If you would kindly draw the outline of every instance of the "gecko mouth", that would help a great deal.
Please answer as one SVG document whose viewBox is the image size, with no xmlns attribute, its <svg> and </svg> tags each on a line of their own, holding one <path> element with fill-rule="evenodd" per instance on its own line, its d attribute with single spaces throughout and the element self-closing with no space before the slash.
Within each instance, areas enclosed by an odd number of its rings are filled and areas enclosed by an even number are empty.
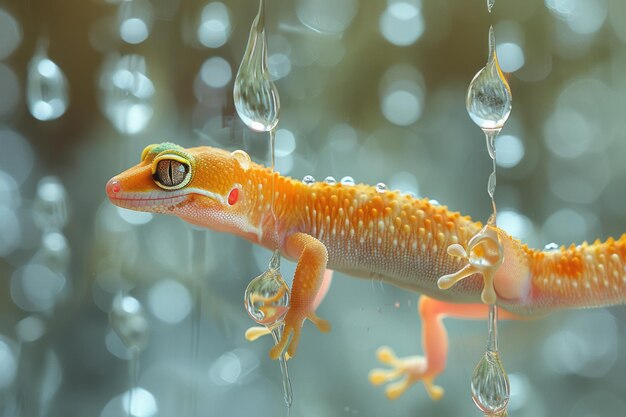
<svg viewBox="0 0 626 417">
<path fill-rule="evenodd" d="M 185 201 L 191 197 L 196 196 L 206 197 L 221 204 L 226 204 L 225 197 L 219 194 L 196 188 L 190 188 L 176 192 L 170 192 L 154 191 L 145 193 L 135 192 L 126 192 L 118 191 L 111 186 L 108 186 L 107 191 L 108 196 L 111 202 L 119 207 L 144 211 L 153 211 L 166 208 L 173 207 Z"/>
<path fill-rule="evenodd" d="M 118 193 L 115 195 L 110 195 L 108 196 L 111 202 L 117 206 L 130 209 L 142 210 L 154 209 L 174 206 L 186 200 L 191 193 L 178 193 L 174 195 L 164 195 L 160 192 L 153 192 L 145 194 L 133 193 L 126 192 L 128 193 Z"/>
</svg>

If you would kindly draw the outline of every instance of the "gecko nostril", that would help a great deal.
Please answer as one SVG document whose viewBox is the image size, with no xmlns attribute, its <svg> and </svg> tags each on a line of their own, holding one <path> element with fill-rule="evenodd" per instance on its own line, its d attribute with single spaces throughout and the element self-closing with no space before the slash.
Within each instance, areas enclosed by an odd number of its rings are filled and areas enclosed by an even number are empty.
<svg viewBox="0 0 626 417">
<path fill-rule="evenodd" d="M 106 191 L 109 196 L 120 192 L 121 190 L 121 186 L 119 182 L 115 180 L 111 180 L 107 183 L 106 187 Z"/>
</svg>

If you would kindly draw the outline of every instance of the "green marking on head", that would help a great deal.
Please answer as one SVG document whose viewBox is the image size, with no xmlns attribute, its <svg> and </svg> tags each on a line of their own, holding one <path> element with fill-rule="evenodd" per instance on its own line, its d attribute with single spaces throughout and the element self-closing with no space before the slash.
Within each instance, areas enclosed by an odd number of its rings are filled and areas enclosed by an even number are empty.
<svg viewBox="0 0 626 417">
<path fill-rule="evenodd" d="M 150 149 L 149 153 L 152 154 L 158 154 L 164 151 L 173 150 L 178 151 L 182 151 L 185 149 L 184 148 L 176 144 L 169 142 L 164 142 L 158 145 L 157 145 Z"/>
</svg>

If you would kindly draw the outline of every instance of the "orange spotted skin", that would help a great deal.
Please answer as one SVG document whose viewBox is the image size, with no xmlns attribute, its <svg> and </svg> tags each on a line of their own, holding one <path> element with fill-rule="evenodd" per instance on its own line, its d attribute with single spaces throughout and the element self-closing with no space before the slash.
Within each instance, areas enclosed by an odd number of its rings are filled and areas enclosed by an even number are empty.
<svg viewBox="0 0 626 417">
<path fill-rule="evenodd" d="M 478 274 L 461 281 L 448 290 L 440 290 L 436 285 L 438 277 L 460 270 L 466 261 L 448 255 L 446 249 L 452 243 L 464 245 L 481 229 L 481 224 L 439 205 L 392 191 L 380 192 L 372 186 L 316 183 L 310 185 L 273 173 L 275 222 L 270 210 L 272 174 L 267 168 L 249 161 L 240 150 L 238 154 L 207 147 L 184 149 L 172 144 L 165 143 L 147 148 L 140 164 L 113 178 L 107 185 L 107 193 L 114 204 L 130 209 L 172 214 L 192 223 L 221 231 L 233 233 L 269 248 L 279 247 L 285 256 L 298 260 L 302 252 L 302 242 L 293 238 L 295 252 L 287 247 L 289 238 L 297 234 L 310 235 L 312 245 L 320 244 L 318 258 L 325 264 L 315 265 L 316 274 L 325 267 L 360 277 L 377 279 L 448 302 L 479 303 L 483 280 Z M 624 303 L 626 299 L 626 237 L 550 251 L 539 251 L 528 248 L 498 229 L 497 233 L 504 249 L 504 262 L 494 277 L 499 306 L 518 314 L 545 313 L 558 308 L 580 308 Z M 172 153 L 188 161 L 192 173 L 189 183 L 177 190 L 164 190 L 155 183 L 153 173 L 156 160 Z M 310 306 L 311 293 L 319 289 L 319 279 L 312 277 L 303 305 Z M 229 204 L 229 194 L 234 188 L 238 189 L 236 203 Z"/>
</svg>

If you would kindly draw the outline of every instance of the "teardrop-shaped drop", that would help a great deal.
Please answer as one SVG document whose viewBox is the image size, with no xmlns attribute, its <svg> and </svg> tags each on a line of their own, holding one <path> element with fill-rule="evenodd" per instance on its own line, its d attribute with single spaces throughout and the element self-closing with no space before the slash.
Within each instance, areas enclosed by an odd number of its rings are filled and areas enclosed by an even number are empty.
<svg viewBox="0 0 626 417">
<path fill-rule="evenodd" d="M 116 333 L 127 348 L 132 349 L 143 350 L 148 344 L 149 329 L 147 320 L 144 314 L 143 309 L 139 301 L 133 297 L 118 294 L 113 301 L 112 307 L 109 316 L 109 320 L 111 327 Z"/>
<path fill-rule="evenodd" d="M 236 111 L 243 122 L 251 129 L 257 131 L 270 131 L 276 127 L 279 119 L 280 102 L 278 92 L 274 84 L 270 79 L 267 62 L 267 41 L 265 33 L 265 23 L 264 0 L 260 0 L 259 10 L 253 22 L 245 52 L 235 80 L 233 94 Z"/>
<path fill-rule="evenodd" d="M 489 36 L 489 59 L 486 66 L 477 73 L 471 82 L 466 97 L 466 108 L 471 118 L 479 127 L 485 131 L 497 131 L 501 130 L 510 114 L 512 106 L 512 97 L 510 88 L 507 81 L 502 72 L 497 59 L 495 37 L 493 27 L 490 27 Z"/>
<path fill-rule="evenodd" d="M 40 46 L 37 52 L 30 61 L 28 66 L 27 87 L 27 99 L 29 111 L 34 118 L 43 121 L 49 121 L 54 120 L 62 116 L 66 111 L 69 103 L 67 78 L 59 66 L 48 57 L 45 46 Z"/>
<path fill-rule="evenodd" d="M 487 4 L 488 12 L 491 13 L 494 5 L 495 4 L 495 0 L 487 0 Z"/>
<path fill-rule="evenodd" d="M 280 272 L 280 254 L 276 250 L 273 255 L 267 270 L 252 280 L 246 288 L 244 299 L 246 309 L 253 320 L 260 324 L 270 328 L 280 323 L 288 309 L 290 294 L 289 289 Z"/>
<path fill-rule="evenodd" d="M 487 350 L 482 358 L 476 366 L 472 375 L 471 384 L 472 399 L 481 411 L 489 415 L 495 414 L 505 409 L 508 403 L 510 395 L 510 389 L 508 376 L 504 370 L 497 351 Z"/>
</svg>

